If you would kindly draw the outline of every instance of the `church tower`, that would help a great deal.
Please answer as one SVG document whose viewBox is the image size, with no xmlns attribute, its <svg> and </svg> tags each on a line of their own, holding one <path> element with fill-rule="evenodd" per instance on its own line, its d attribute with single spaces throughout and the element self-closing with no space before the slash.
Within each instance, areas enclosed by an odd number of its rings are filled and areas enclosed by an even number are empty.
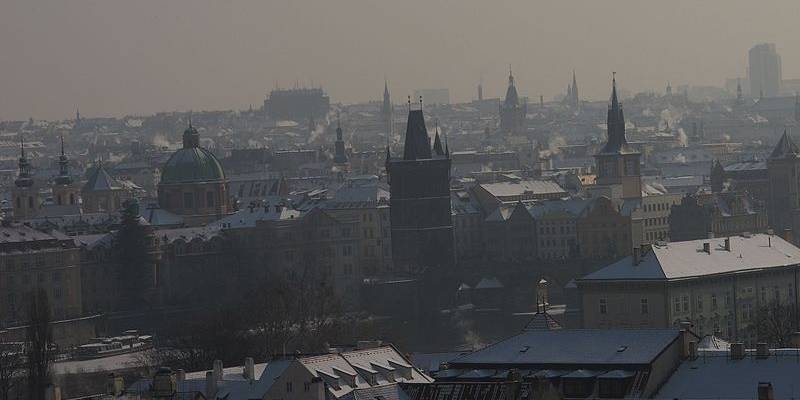
<svg viewBox="0 0 800 400">
<path fill-rule="evenodd" d="M 337 111 L 337 120 L 336 137 L 335 146 L 334 163 L 339 164 L 346 164 L 348 161 L 347 156 L 345 152 L 345 144 L 343 138 L 343 134 L 340 122 L 340 116 Z"/>
<path fill-rule="evenodd" d="M 12 209 L 14 219 L 19 221 L 25 219 L 35 217 L 41 207 L 42 200 L 31 173 L 29 162 L 25 154 L 24 143 L 24 138 L 20 135 L 20 157 L 18 161 L 18 174 L 17 178 L 14 182 L 15 186 L 12 191 L 13 205 Z"/>
<path fill-rule="evenodd" d="M 61 153 L 59 159 L 59 174 L 54 180 L 54 184 L 52 188 L 53 194 L 53 200 L 56 205 L 61 206 L 78 206 L 78 197 L 79 189 L 75 184 L 69 172 L 69 160 L 65 154 L 64 145 L 64 139 L 62 134 L 61 139 Z"/>
<path fill-rule="evenodd" d="M 575 71 L 573 70 L 571 90 L 570 93 L 570 105 L 578 110 L 580 107 L 580 100 L 578 88 Z"/>
<path fill-rule="evenodd" d="M 384 128 L 389 138 L 394 135 L 393 118 L 393 107 L 391 102 L 390 95 L 388 88 L 388 81 L 385 81 L 383 96 L 383 101 L 381 111 L 381 116 Z"/>
<path fill-rule="evenodd" d="M 800 185 L 796 177 L 800 174 L 800 150 L 785 130 L 777 145 L 767 160 L 767 165 L 769 181 L 769 195 L 768 214 L 770 227 L 779 235 L 785 230 L 800 226 L 800 212 Z"/>
<path fill-rule="evenodd" d="M 521 133 L 525 130 L 525 117 L 527 113 L 527 105 L 521 103 L 516 89 L 513 74 L 509 68 L 508 86 L 505 99 L 499 106 L 500 122 L 500 128 L 501 132 L 510 134 Z"/>
<path fill-rule="evenodd" d="M 612 193 L 618 193 L 623 198 L 641 198 L 640 159 L 641 154 L 630 146 L 627 142 L 625 130 L 625 123 L 622 105 L 618 100 L 615 77 L 612 81 L 612 90 L 611 101 L 607 114 L 607 141 L 603 148 L 595 156 L 597 167 L 597 185 L 616 187 L 617 191 L 612 189 Z"/>
<path fill-rule="evenodd" d="M 450 175 L 451 161 L 449 155 L 449 150 L 437 131 L 432 146 L 425 124 L 421 101 L 419 110 L 411 110 L 409 101 L 409 112 L 402 156 L 393 158 L 387 146 L 386 166 L 390 188 L 390 209 L 392 252 L 394 265 L 400 272 L 420 273 L 430 268 L 446 269 L 454 265 L 454 236 L 451 212 L 450 187 Z"/>
</svg>

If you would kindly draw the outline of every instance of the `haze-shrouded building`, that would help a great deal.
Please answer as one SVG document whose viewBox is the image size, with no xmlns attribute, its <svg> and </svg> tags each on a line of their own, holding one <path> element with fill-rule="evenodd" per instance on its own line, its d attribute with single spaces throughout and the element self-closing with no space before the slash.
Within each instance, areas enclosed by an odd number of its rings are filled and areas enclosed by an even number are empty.
<svg viewBox="0 0 800 400">
<path fill-rule="evenodd" d="M 450 267 L 454 261 L 454 238 L 449 187 L 451 162 L 449 152 L 445 147 L 437 131 L 432 149 L 425 123 L 422 109 L 409 111 L 402 158 L 392 157 L 387 147 L 386 167 L 390 186 L 390 213 L 393 263 L 400 272 L 420 272 L 430 267 Z"/>
<path fill-rule="evenodd" d="M 751 96 L 766 97 L 774 97 L 779 95 L 782 78 L 781 63 L 781 56 L 776 52 L 775 43 L 762 43 L 756 45 L 750 49 L 748 53 L 750 90 Z"/>
<path fill-rule="evenodd" d="M 269 96 L 264 102 L 264 110 L 271 119 L 278 120 L 283 120 L 304 121 L 315 118 L 323 118 L 328 113 L 330 106 L 330 98 L 325 94 L 321 88 L 300 88 L 298 89 L 276 89 L 270 92 Z"/>
<path fill-rule="evenodd" d="M 509 71 L 508 86 L 504 102 L 499 105 L 500 123 L 500 131 L 504 133 L 521 133 L 524 129 L 525 117 L 527 113 L 527 104 L 521 103 L 518 93 L 515 86 L 513 74 Z"/>
</svg>

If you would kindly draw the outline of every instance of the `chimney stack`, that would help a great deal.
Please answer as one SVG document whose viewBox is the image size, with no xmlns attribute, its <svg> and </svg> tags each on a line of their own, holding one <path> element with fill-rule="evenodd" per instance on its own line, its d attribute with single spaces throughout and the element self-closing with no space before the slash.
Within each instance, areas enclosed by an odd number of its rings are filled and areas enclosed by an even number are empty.
<svg viewBox="0 0 800 400">
<path fill-rule="evenodd" d="M 730 237 L 726 237 L 724 241 L 724 246 L 725 250 L 730 252 L 731 250 L 731 246 Z"/>
<path fill-rule="evenodd" d="M 756 344 L 756 357 L 760 359 L 763 359 L 768 358 L 769 354 L 769 350 L 767 344 L 768 343 L 760 342 Z"/>
<path fill-rule="evenodd" d="M 213 370 L 212 370 L 215 381 L 216 382 L 220 382 L 223 378 L 223 365 L 221 360 L 215 360 L 213 364 Z"/>
<path fill-rule="evenodd" d="M 122 376 L 115 372 L 113 372 L 108 374 L 107 378 L 106 393 L 111 395 L 115 397 L 121 396 L 124 390 L 124 380 Z"/>
<path fill-rule="evenodd" d="M 248 357 L 245 359 L 244 368 L 244 378 L 252 382 L 255 378 L 254 364 L 254 360 L 252 357 Z"/>
<path fill-rule="evenodd" d="M 689 352 L 688 357 L 691 361 L 697 359 L 698 355 L 698 342 L 693 340 L 689 342 Z"/>
<path fill-rule="evenodd" d="M 703 245 L 703 251 L 708 254 L 710 255 L 711 253 L 711 247 L 709 242 L 704 242 Z"/>
<path fill-rule="evenodd" d="M 637 246 L 633 248 L 633 262 L 634 266 L 638 265 L 641 261 L 641 248 Z"/>
<path fill-rule="evenodd" d="M 783 230 L 783 235 L 782 235 L 784 240 L 790 243 L 794 243 L 794 241 L 792 229 L 788 228 L 787 228 Z"/>
<path fill-rule="evenodd" d="M 152 396 L 159 398 L 166 398 L 174 396 L 177 390 L 176 376 L 170 368 L 166 367 L 160 367 L 153 378 L 152 387 Z"/>
<path fill-rule="evenodd" d="M 774 393 L 773 388 L 770 382 L 759 382 L 757 391 L 758 393 L 758 400 L 774 400 Z"/>
<path fill-rule="evenodd" d="M 178 369 L 176 372 L 176 381 L 179 382 L 185 381 L 185 375 L 186 377 L 185 370 L 181 369 Z"/>
<path fill-rule="evenodd" d="M 800 348 L 800 332 L 795 332 L 791 334 L 790 340 L 790 344 L 792 348 Z"/>
<path fill-rule="evenodd" d="M 731 359 L 736 360 L 740 360 L 744 358 L 745 354 L 744 344 L 740 342 L 735 342 L 737 343 L 731 343 L 730 346 L 730 351 Z"/>
<path fill-rule="evenodd" d="M 217 390 L 217 382 L 214 375 L 214 371 L 209 371 L 206 373 L 205 394 L 205 399 L 215 399 Z"/>
<path fill-rule="evenodd" d="M 52 384 L 48 384 L 45 389 L 45 395 L 44 399 L 47 400 L 61 400 L 61 390 L 59 386 Z"/>
</svg>

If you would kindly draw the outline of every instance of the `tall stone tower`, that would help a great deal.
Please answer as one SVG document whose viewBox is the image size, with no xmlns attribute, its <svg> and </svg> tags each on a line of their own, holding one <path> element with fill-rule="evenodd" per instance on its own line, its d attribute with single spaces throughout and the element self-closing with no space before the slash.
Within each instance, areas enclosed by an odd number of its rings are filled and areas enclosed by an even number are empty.
<svg viewBox="0 0 800 400">
<path fill-rule="evenodd" d="M 78 206 L 78 198 L 80 189 L 74 182 L 69 172 L 69 160 L 65 154 L 64 145 L 64 139 L 62 134 L 61 139 L 61 153 L 59 159 L 59 175 L 54 179 L 54 183 L 52 188 L 53 194 L 53 200 L 57 206 Z"/>
<path fill-rule="evenodd" d="M 500 122 L 500 128 L 501 132 L 510 134 L 521 133 L 524 129 L 525 116 L 527 113 L 527 105 L 521 103 L 516 89 L 513 74 L 509 69 L 508 86 L 505 99 L 499 106 Z"/>
<path fill-rule="evenodd" d="M 800 195 L 800 185 L 797 178 L 800 174 L 800 150 L 785 130 L 777 145 L 767 160 L 767 165 L 769 180 L 769 195 L 768 214 L 770 227 L 779 234 L 788 229 L 793 229 L 799 225 Z"/>
<path fill-rule="evenodd" d="M 15 220 L 20 220 L 35 217 L 41 208 L 42 200 L 38 189 L 35 184 L 30 168 L 29 162 L 25 154 L 24 143 L 24 138 L 20 135 L 20 157 L 18 161 L 18 175 L 16 180 L 14 181 L 15 185 L 12 191 L 13 205 L 13 216 Z"/>
<path fill-rule="evenodd" d="M 450 188 L 449 186 L 451 161 L 448 148 L 442 142 L 440 135 L 436 131 L 433 148 L 425 124 L 423 112 L 420 105 L 420 110 L 409 110 L 402 157 L 392 157 L 388 148 L 386 163 L 390 188 L 390 213 L 393 262 L 398 271 L 415 274 L 423 272 L 430 268 L 442 269 L 451 267 L 454 263 L 454 235 L 451 214 Z"/>
<path fill-rule="evenodd" d="M 622 106 L 617 97 L 615 77 L 612 81 L 612 93 L 607 115 L 607 141 L 603 148 L 595 156 L 597 167 L 597 185 L 620 186 L 621 198 L 641 198 L 640 158 L 641 154 L 630 146 L 627 142 L 625 130 L 625 123 Z"/>
</svg>

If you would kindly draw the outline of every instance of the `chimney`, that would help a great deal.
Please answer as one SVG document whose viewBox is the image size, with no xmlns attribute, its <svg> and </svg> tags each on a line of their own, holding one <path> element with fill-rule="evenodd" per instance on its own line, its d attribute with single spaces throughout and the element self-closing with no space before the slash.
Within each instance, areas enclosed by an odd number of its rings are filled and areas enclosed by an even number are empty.
<svg viewBox="0 0 800 400">
<path fill-rule="evenodd" d="M 783 232 L 782 238 L 786 241 L 790 243 L 794 243 L 794 241 L 792 229 L 786 228 Z"/>
<path fill-rule="evenodd" d="M 759 382 L 757 391 L 758 393 L 758 400 L 774 400 L 774 393 L 773 388 L 770 382 Z"/>
<path fill-rule="evenodd" d="M 767 344 L 768 343 L 760 342 L 756 344 L 756 357 L 760 359 L 763 359 L 768 358 L 769 354 L 769 350 Z"/>
<path fill-rule="evenodd" d="M 730 252 L 731 250 L 731 248 L 730 237 L 726 237 L 724 241 L 724 246 L 725 250 Z"/>
<path fill-rule="evenodd" d="M 745 354 L 744 344 L 740 342 L 730 343 L 730 351 L 731 359 L 736 360 L 740 360 L 744 358 Z"/>
<path fill-rule="evenodd" d="M 689 348 L 688 357 L 691 361 L 697 359 L 698 353 L 697 355 L 698 349 L 698 342 L 693 340 L 689 342 Z"/>
<path fill-rule="evenodd" d="M 106 389 L 106 393 L 111 395 L 117 397 L 121 396 L 124 390 L 124 380 L 122 376 L 117 373 L 113 372 L 108 374 L 107 378 Z"/>
<path fill-rule="evenodd" d="M 637 246 L 633 248 L 633 264 L 634 266 L 638 265 L 641 261 L 641 248 Z"/>
<path fill-rule="evenodd" d="M 792 348 L 800 348 L 800 332 L 795 332 L 791 334 L 790 340 L 790 344 Z"/>
<path fill-rule="evenodd" d="M 245 359 L 244 366 L 244 378 L 252 382 L 255 378 L 254 364 L 254 360 L 252 357 L 248 357 Z"/>
<path fill-rule="evenodd" d="M 215 360 L 213 364 L 213 370 L 212 370 L 215 381 L 218 382 L 222 380 L 223 378 L 223 365 L 221 360 Z"/>
<path fill-rule="evenodd" d="M 52 384 L 48 384 L 45 389 L 44 398 L 46 400 L 61 400 L 61 390 L 59 386 Z"/>
<path fill-rule="evenodd" d="M 206 399 L 215 399 L 217 390 L 217 381 L 215 378 L 213 370 L 206 373 L 205 396 Z"/>
<path fill-rule="evenodd" d="M 710 243 L 708 242 L 704 242 L 703 245 L 703 251 L 710 255 L 711 251 Z"/>
<path fill-rule="evenodd" d="M 166 367 L 160 367 L 153 378 L 152 389 L 152 396 L 154 397 L 165 398 L 174 396 L 177 390 L 176 376 L 170 368 Z"/>
<path fill-rule="evenodd" d="M 382 341 L 378 340 L 361 340 L 357 342 L 356 349 L 358 350 L 362 350 L 376 348 L 380 347 L 382 345 Z"/>
<path fill-rule="evenodd" d="M 186 377 L 185 370 L 181 369 L 178 369 L 176 372 L 176 380 L 177 382 L 181 382 L 185 381 Z"/>
</svg>

